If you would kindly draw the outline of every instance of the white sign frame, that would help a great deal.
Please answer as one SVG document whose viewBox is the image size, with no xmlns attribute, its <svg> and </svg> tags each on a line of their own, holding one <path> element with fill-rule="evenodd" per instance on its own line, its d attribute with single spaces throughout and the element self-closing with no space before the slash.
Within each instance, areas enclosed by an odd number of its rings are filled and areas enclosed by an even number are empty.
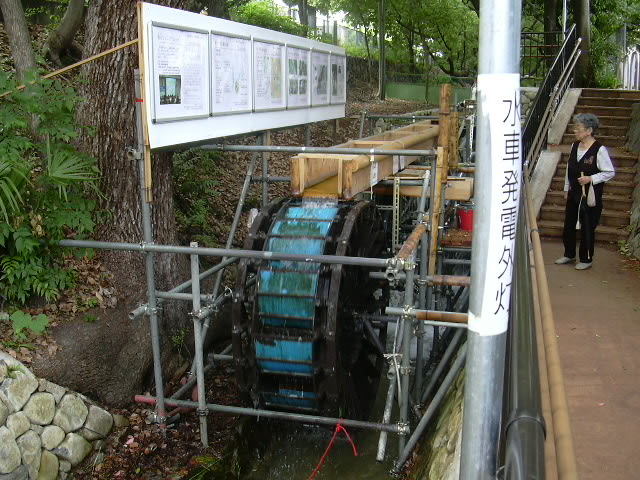
<svg viewBox="0 0 640 480">
<path fill-rule="evenodd" d="M 178 26 L 166 23 L 152 22 L 150 26 L 150 35 L 154 40 L 153 63 L 153 109 L 152 122 L 166 122 L 208 117 L 210 112 L 209 81 L 210 76 L 209 49 L 209 31 Z M 162 44 L 157 37 L 161 30 L 174 32 L 176 37 L 182 34 L 194 34 L 203 35 L 202 41 L 206 41 L 204 53 L 205 67 L 201 69 L 201 78 L 197 79 L 194 75 L 188 76 L 184 75 L 185 64 L 161 65 L 158 52 Z M 199 100 L 200 108 L 193 107 L 193 111 L 189 112 L 182 105 L 182 98 L 184 94 L 183 76 L 200 82 L 199 92 L 201 96 Z M 168 97 L 177 97 L 177 103 L 162 101 L 169 96 L 161 94 L 162 88 L 161 79 L 175 79 L 173 91 L 178 93 Z M 189 53 L 195 53 L 191 49 Z"/>
<path fill-rule="evenodd" d="M 286 70 L 285 66 L 286 44 L 253 37 L 252 41 L 253 45 L 253 70 L 254 86 L 253 90 L 254 98 L 254 111 L 265 111 L 282 110 L 286 108 L 286 102 L 287 102 L 285 89 L 286 81 Z M 268 100 L 264 98 L 264 95 L 259 95 L 261 87 L 265 87 L 271 94 Z M 278 80 L 274 76 L 274 66 L 279 69 L 279 84 L 273 85 L 274 80 Z M 262 49 L 271 61 L 261 64 L 262 57 L 261 53 Z M 275 90 L 279 90 L 279 96 L 274 97 Z M 269 78 L 264 78 L 267 72 Z M 278 102 L 273 98 L 279 98 Z"/>
<path fill-rule="evenodd" d="M 330 69 L 329 73 L 330 77 L 329 87 L 330 89 L 330 104 L 341 104 L 346 102 L 346 56 L 336 54 L 332 53 L 330 56 Z"/>
<path fill-rule="evenodd" d="M 330 105 L 330 51 L 318 50 L 311 50 L 311 106 L 324 105 Z M 322 85 L 326 88 L 326 92 L 322 94 L 321 89 Z"/>
<path fill-rule="evenodd" d="M 262 132 L 270 130 L 345 117 L 345 104 L 312 104 L 310 97 L 308 106 L 289 105 L 287 84 L 286 61 L 284 67 L 283 89 L 285 101 L 281 109 L 257 109 L 253 102 L 255 79 L 253 72 L 253 57 L 251 63 L 252 73 L 251 110 L 243 111 L 223 112 L 224 108 L 214 107 L 213 62 L 212 43 L 215 35 L 252 38 L 252 51 L 254 40 L 284 45 L 284 59 L 287 46 L 307 51 L 317 50 L 339 55 L 346 55 L 343 48 L 305 38 L 213 17 L 142 2 L 139 8 L 139 29 L 142 88 L 141 97 L 148 143 L 151 150 L 181 148 L 210 143 L 224 137 Z M 209 97 L 208 113 L 192 118 L 184 116 L 160 116 L 160 121 L 152 121 L 156 117 L 153 104 L 155 95 L 159 95 L 159 84 L 152 82 L 155 74 L 154 57 L 154 45 L 151 23 L 162 24 L 178 30 L 206 32 L 209 40 L 209 53 L 206 59 L 209 65 L 209 85 L 207 90 Z M 310 84 L 312 75 L 310 70 L 309 75 Z"/>
<path fill-rule="evenodd" d="M 311 50 L 301 48 L 291 45 L 287 45 L 286 50 L 286 72 L 287 108 L 305 108 L 311 106 L 310 93 L 311 88 L 310 77 L 311 70 L 310 59 Z M 302 96 L 299 92 L 303 85 L 306 93 Z M 300 74 L 302 61 L 304 64 L 304 75 Z M 296 82 L 296 93 L 293 92 L 293 82 Z M 296 72 L 292 72 L 292 67 L 295 63 L 296 68 Z"/>
<path fill-rule="evenodd" d="M 249 112 L 253 111 L 253 70 L 252 66 L 253 58 L 253 43 L 250 36 L 235 35 L 224 32 L 210 31 L 210 38 L 211 86 L 210 84 L 211 110 L 212 115 L 223 115 Z M 231 105 L 225 105 L 221 102 L 217 102 L 218 93 L 224 94 L 228 91 L 218 92 L 217 88 L 220 82 L 216 80 L 228 81 L 229 80 L 221 77 L 228 77 L 230 72 L 224 67 L 230 65 L 225 63 L 222 55 L 216 55 L 217 47 L 216 39 L 222 39 L 226 39 L 231 42 L 230 48 L 233 53 L 237 54 L 241 54 L 241 50 L 237 44 L 246 44 L 247 50 L 247 56 L 243 59 L 237 57 L 231 60 L 237 64 L 243 63 L 247 73 L 246 98 L 247 102 L 243 105 L 235 100 L 231 100 Z M 242 78 L 238 79 L 233 78 L 233 88 L 236 92 L 240 89 L 243 89 Z M 244 95 L 239 95 L 240 98 Z M 233 70 L 231 74 L 233 77 Z"/>
</svg>

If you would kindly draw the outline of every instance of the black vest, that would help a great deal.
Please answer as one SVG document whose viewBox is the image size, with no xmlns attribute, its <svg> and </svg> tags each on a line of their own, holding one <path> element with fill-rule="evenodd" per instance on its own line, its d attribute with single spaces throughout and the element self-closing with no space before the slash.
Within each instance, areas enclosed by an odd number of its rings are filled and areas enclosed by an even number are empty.
<svg viewBox="0 0 640 480">
<path fill-rule="evenodd" d="M 591 146 L 584 154 L 580 162 L 577 159 L 577 153 L 579 142 L 573 143 L 568 162 L 568 169 L 569 193 L 575 202 L 579 202 L 582 192 L 582 188 L 577 179 L 582 175 L 587 176 L 591 176 L 601 172 L 597 165 L 597 155 L 601 145 L 597 140 Z M 593 185 L 596 198 L 596 206 L 602 207 L 602 195 L 604 186 L 604 182 Z M 589 186 L 588 183 L 585 187 L 585 194 L 587 194 Z"/>
</svg>

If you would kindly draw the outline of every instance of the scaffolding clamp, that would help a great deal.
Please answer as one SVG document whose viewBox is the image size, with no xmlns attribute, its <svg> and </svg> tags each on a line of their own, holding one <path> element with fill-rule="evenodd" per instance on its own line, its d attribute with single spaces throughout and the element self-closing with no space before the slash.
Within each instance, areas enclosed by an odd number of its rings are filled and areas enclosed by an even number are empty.
<svg viewBox="0 0 640 480">
<path fill-rule="evenodd" d="M 197 415 L 201 417 L 207 416 L 209 414 L 209 410 L 206 408 L 197 408 L 196 411 Z"/>
<path fill-rule="evenodd" d="M 408 423 L 400 422 L 399 421 L 396 425 L 398 429 L 398 434 L 404 436 L 404 435 L 408 435 L 410 432 L 410 427 Z"/>
</svg>

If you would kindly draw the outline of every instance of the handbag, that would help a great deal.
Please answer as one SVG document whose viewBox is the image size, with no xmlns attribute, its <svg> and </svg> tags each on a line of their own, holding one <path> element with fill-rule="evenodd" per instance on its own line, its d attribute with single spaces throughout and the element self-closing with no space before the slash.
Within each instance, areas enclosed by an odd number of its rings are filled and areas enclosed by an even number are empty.
<svg viewBox="0 0 640 480">
<path fill-rule="evenodd" d="M 587 205 L 590 207 L 594 207 L 596 204 L 596 200 L 595 193 L 593 185 L 594 184 L 590 182 L 589 184 L 589 188 L 587 196 Z"/>
</svg>

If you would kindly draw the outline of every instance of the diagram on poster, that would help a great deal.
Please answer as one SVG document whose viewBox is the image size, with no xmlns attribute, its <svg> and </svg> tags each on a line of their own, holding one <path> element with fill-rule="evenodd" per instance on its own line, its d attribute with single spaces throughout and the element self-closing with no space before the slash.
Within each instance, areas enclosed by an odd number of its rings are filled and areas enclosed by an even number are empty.
<svg viewBox="0 0 640 480">
<path fill-rule="evenodd" d="M 329 54 L 322 52 L 312 52 L 311 58 L 313 77 L 311 96 L 312 105 L 324 105 L 329 103 L 329 75 Z"/>
<path fill-rule="evenodd" d="M 331 103 L 346 103 L 346 57 L 332 54 L 330 59 L 331 65 Z"/>
<path fill-rule="evenodd" d="M 212 41 L 212 61 L 213 67 L 212 78 L 213 113 L 221 113 L 251 111 L 252 107 L 251 62 L 251 40 L 247 38 L 238 38 L 215 33 L 211 35 Z"/>
<path fill-rule="evenodd" d="M 284 89 L 284 45 L 254 41 L 254 80 L 255 84 L 254 93 L 255 96 L 254 105 L 255 110 L 286 108 Z"/>
<path fill-rule="evenodd" d="M 288 86 L 287 84 L 288 98 L 287 105 L 290 107 L 310 106 L 309 93 L 309 61 L 310 51 L 298 48 L 287 47 L 287 76 Z"/>
<path fill-rule="evenodd" d="M 166 121 L 209 116 L 209 73 L 208 32 L 187 31 L 156 25 L 152 25 L 153 52 L 154 110 L 153 121 Z"/>
</svg>

